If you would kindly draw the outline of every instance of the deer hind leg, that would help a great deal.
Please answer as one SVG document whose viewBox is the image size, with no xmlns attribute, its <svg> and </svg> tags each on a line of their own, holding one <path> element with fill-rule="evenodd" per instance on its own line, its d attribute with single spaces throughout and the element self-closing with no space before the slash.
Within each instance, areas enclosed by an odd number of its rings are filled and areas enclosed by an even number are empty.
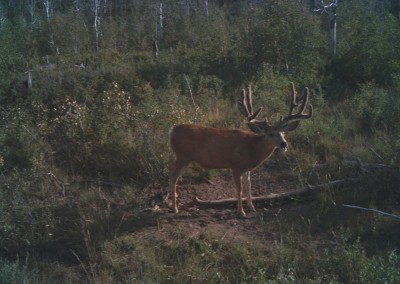
<svg viewBox="0 0 400 284">
<path fill-rule="evenodd" d="M 242 194 L 243 190 L 242 181 L 242 172 L 239 172 L 234 170 L 233 172 L 233 176 L 237 191 L 238 201 L 238 208 L 237 208 L 239 216 L 245 217 L 246 215 L 243 209 Z"/>
<path fill-rule="evenodd" d="M 176 189 L 176 185 L 177 181 L 183 170 L 188 164 L 188 162 L 184 162 L 177 159 L 171 166 L 170 170 L 169 183 L 170 195 L 171 193 L 172 207 L 174 213 L 178 213 L 179 211 L 177 205 L 176 197 L 177 197 Z"/>
<path fill-rule="evenodd" d="M 247 172 L 243 174 L 244 184 L 245 191 L 247 192 L 247 204 L 250 209 L 250 210 L 255 211 L 257 210 L 255 208 L 252 201 L 251 190 L 251 174 L 249 170 L 248 172 Z"/>
</svg>

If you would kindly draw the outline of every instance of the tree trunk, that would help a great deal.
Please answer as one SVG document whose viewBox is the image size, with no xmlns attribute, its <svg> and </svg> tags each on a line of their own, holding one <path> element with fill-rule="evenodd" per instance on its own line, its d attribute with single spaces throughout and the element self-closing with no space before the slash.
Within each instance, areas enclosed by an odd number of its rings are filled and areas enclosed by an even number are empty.
<svg viewBox="0 0 400 284">
<path fill-rule="evenodd" d="M 99 50 L 100 32 L 100 26 L 101 22 L 99 13 L 100 11 L 100 1 L 102 0 L 93 0 L 93 4 L 94 22 L 95 36 L 96 44 L 96 48 L 97 52 Z"/>
</svg>

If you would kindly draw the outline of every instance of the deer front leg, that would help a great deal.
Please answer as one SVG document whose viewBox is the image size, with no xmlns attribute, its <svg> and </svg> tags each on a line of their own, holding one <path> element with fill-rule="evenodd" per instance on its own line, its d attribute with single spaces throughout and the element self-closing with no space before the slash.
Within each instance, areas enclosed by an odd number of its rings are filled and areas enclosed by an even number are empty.
<svg viewBox="0 0 400 284">
<path fill-rule="evenodd" d="M 251 172 L 249 171 L 245 173 L 244 172 L 243 178 L 244 176 L 244 185 L 245 189 L 247 192 L 247 204 L 250 209 L 250 210 L 255 211 L 257 211 L 256 210 L 252 202 L 251 189 Z"/>
<path fill-rule="evenodd" d="M 187 164 L 188 163 L 182 163 L 177 160 L 171 166 L 171 170 L 169 180 L 169 187 L 171 196 L 172 206 L 174 213 L 178 213 L 179 212 L 176 199 L 177 197 L 176 188 L 176 184 L 179 177 L 180 176 L 183 169 Z"/>
<path fill-rule="evenodd" d="M 173 213 L 178 213 L 179 211 L 177 206 L 176 197 L 176 186 L 177 178 L 179 177 L 173 178 L 171 176 L 169 184 L 170 188 L 171 199 L 172 203 L 172 210 L 175 212 Z"/>
<path fill-rule="evenodd" d="M 239 216 L 245 217 L 246 215 L 246 214 L 243 209 L 242 194 L 243 189 L 242 184 L 242 172 L 237 171 L 233 170 L 233 174 L 234 180 L 236 186 L 238 198 L 238 207 L 237 209 Z"/>
</svg>

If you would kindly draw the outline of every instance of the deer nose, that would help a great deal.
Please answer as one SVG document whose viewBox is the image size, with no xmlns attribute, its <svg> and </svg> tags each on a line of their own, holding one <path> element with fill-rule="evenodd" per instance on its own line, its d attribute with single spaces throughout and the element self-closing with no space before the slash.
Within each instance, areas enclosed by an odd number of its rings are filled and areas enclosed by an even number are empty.
<svg viewBox="0 0 400 284">
<path fill-rule="evenodd" d="M 288 146 L 287 142 L 284 141 L 283 143 L 282 141 L 280 145 L 281 149 L 285 149 L 289 147 Z"/>
</svg>

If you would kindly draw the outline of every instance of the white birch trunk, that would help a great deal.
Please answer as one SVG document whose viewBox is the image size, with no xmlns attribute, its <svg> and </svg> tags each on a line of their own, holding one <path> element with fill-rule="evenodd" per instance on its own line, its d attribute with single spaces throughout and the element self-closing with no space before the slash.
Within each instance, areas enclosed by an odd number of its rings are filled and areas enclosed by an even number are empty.
<svg viewBox="0 0 400 284">
<path fill-rule="evenodd" d="M 336 55 L 336 51 L 337 33 L 337 24 L 336 11 L 336 7 L 333 8 L 332 21 L 332 53 L 332 57 L 335 57 Z"/>
<path fill-rule="evenodd" d="M 50 0 L 44 0 L 43 2 L 44 8 L 45 6 L 46 18 L 49 19 L 52 13 L 53 7 L 53 6 Z"/>
<path fill-rule="evenodd" d="M 30 0 L 29 3 L 29 13 L 31 18 L 30 21 L 34 21 L 33 20 L 35 13 L 36 0 Z"/>
<path fill-rule="evenodd" d="M 94 24 L 96 43 L 96 48 L 97 52 L 99 50 L 100 32 L 100 26 L 101 22 L 99 13 L 100 11 L 100 0 L 93 0 L 93 6 L 94 20 Z"/>
<path fill-rule="evenodd" d="M 163 0 L 160 0 L 159 11 L 159 27 L 161 33 L 163 29 Z"/>
</svg>

